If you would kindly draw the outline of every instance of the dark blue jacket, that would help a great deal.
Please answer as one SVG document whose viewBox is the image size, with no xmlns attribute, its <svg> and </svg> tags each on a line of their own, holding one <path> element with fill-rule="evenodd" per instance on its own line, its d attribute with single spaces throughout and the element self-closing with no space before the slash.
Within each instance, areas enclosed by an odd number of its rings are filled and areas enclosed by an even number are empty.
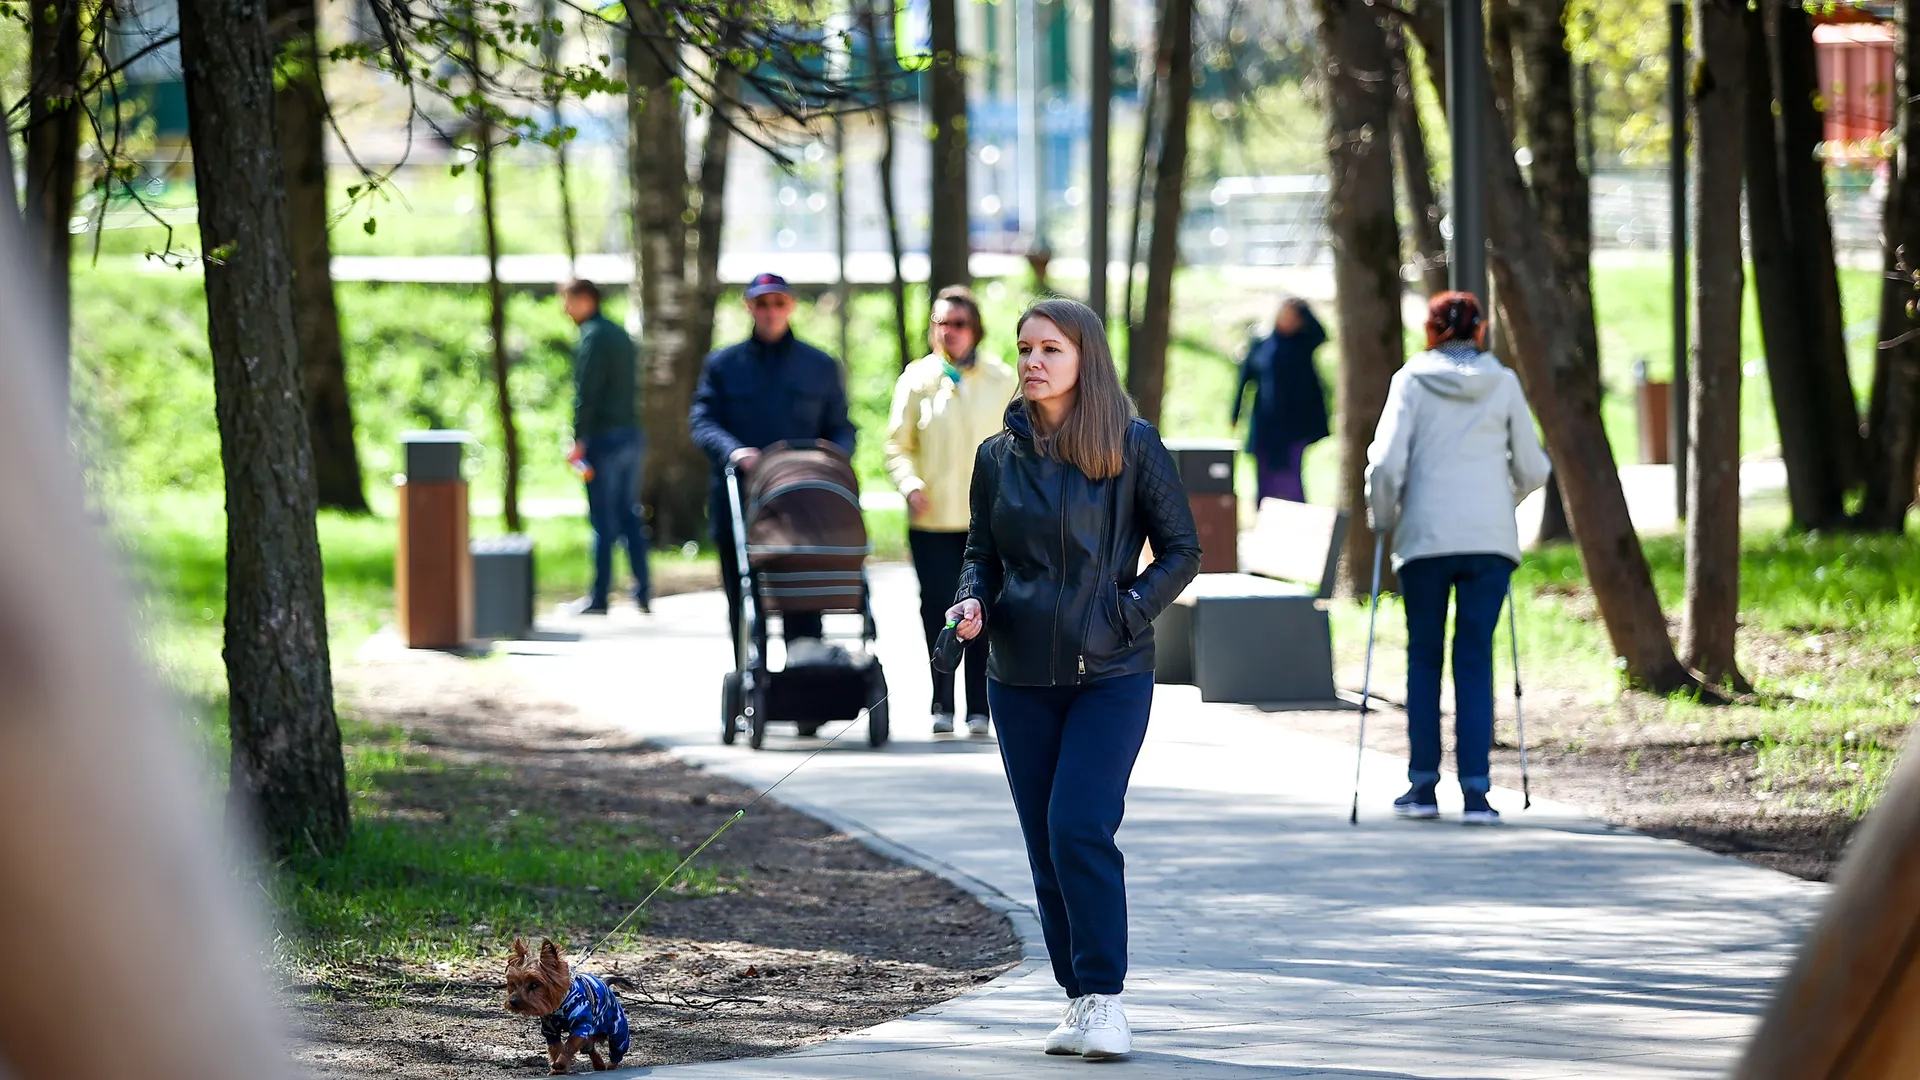
<svg viewBox="0 0 1920 1080">
<path fill-rule="evenodd" d="M 838 364 L 825 352 L 799 341 L 790 332 L 778 341 L 764 343 L 755 338 L 711 353 L 705 360 L 690 412 L 691 439 L 711 460 L 715 470 L 712 494 L 716 532 L 725 518 L 724 468 L 733 452 L 742 447 L 763 448 L 776 442 L 824 440 L 838 444 L 851 456 L 857 434 L 850 420 L 843 376 Z"/>
<path fill-rule="evenodd" d="M 1326 340 L 1325 331 L 1310 311 L 1301 310 L 1302 325 L 1290 336 L 1275 331 L 1253 344 L 1240 368 L 1240 379 L 1234 396 L 1233 423 L 1238 423 L 1247 385 L 1254 384 L 1255 391 L 1247 449 L 1265 464 L 1285 460 L 1293 446 L 1311 444 L 1329 436 L 1330 431 L 1325 392 L 1314 367 L 1313 354 Z"/>
</svg>

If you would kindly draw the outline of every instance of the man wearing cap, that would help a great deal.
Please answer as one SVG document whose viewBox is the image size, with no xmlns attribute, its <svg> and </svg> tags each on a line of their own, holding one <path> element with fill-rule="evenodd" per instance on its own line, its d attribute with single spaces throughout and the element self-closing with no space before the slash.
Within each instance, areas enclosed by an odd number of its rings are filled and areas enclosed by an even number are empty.
<svg viewBox="0 0 1920 1080">
<path fill-rule="evenodd" d="M 719 549 L 722 581 L 728 597 L 730 627 L 739 627 L 739 572 L 725 487 L 725 468 L 730 462 L 743 472 L 752 468 L 764 447 L 783 441 L 831 441 L 852 455 L 857 434 L 849 418 L 846 391 L 840 367 L 828 354 L 796 339 L 789 325 L 796 304 L 788 283 L 778 275 L 763 272 L 751 281 L 744 296 L 755 329 L 747 341 L 711 353 L 704 363 L 690 413 L 691 437 L 714 464 L 715 476 L 709 497 L 712 534 Z M 793 614 L 782 620 L 787 641 L 821 636 L 820 616 Z"/>
<path fill-rule="evenodd" d="M 616 543 L 625 545 L 634 580 L 633 600 L 642 613 L 650 611 L 651 588 L 648 561 L 648 543 L 640 510 L 640 479 L 646 443 L 636 418 L 636 358 L 633 343 L 626 331 L 600 313 L 601 292 L 593 282 L 575 278 L 560 286 L 564 308 L 581 330 L 574 356 L 574 441 L 569 458 L 585 483 L 593 542 L 594 575 L 590 593 L 570 606 L 576 614 L 604 614 L 608 611 Z"/>
</svg>

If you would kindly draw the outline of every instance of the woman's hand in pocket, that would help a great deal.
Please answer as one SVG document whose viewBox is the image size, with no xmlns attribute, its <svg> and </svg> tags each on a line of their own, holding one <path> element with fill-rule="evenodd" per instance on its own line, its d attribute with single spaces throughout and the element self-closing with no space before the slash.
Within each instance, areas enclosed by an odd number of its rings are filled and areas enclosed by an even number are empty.
<svg viewBox="0 0 1920 1080">
<path fill-rule="evenodd" d="M 947 621 L 957 623 L 957 635 L 962 640 L 972 640 L 984 630 L 984 612 L 983 607 L 978 599 L 968 598 L 952 606 L 947 613 Z"/>
</svg>

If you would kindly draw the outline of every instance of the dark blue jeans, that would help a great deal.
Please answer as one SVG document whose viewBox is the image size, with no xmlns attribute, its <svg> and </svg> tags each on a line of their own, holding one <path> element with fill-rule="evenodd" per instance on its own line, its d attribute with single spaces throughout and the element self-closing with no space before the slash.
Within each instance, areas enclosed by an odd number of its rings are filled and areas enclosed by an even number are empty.
<svg viewBox="0 0 1920 1080">
<path fill-rule="evenodd" d="M 1113 840 L 1123 816 L 1128 781 L 1146 733 L 1153 692 L 1153 674 L 1141 673 L 1072 686 L 1022 687 L 990 681 L 988 689 L 1001 754 L 1029 856 L 1044 935 L 1056 978 L 1069 996 L 1122 993 L 1127 967 L 1127 917 L 1123 856 Z"/>
<path fill-rule="evenodd" d="M 1456 610 L 1453 650 L 1456 726 L 1456 764 L 1462 791 L 1485 793 L 1489 788 L 1489 759 L 1493 730 L 1493 639 L 1515 564 L 1503 555 L 1467 554 L 1413 559 L 1402 565 L 1399 574 L 1408 627 L 1407 709 L 1410 747 L 1409 781 L 1415 785 L 1438 782 L 1441 759 L 1440 691 L 1450 593 Z"/>
<path fill-rule="evenodd" d="M 590 437 L 585 443 L 585 459 L 594 474 L 585 485 L 593 537 L 594 578 L 590 598 L 595 606 L 606 606 L 611 591 L 614 547 L 624 541 L 635 583 L 633 596 L 639 603 L 651 603 L 651 588 L 648 561 L 649 546 L 640 510 L 640 480 L 645 448 L 645 439 L 638 428 L 625 428 Z"/>
</svg>

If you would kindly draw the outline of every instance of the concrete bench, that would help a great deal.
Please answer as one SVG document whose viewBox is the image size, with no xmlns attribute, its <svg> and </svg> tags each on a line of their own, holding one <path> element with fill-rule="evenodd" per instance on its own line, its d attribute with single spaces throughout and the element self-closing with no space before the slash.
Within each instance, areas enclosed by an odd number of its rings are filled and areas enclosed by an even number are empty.
<svg viewBox="0 0 1920 1080">
<path fill-rule="evenodd" d="M 1335 700 L 1329 617 L 1321 602 L 1331 596 L 1347 525 L 1346 514 L 1330 508 L 1270 499 L 1262 501 L 1255 528 L 1242 539 L 1240 573 L 1201 574 L 1156 622 L 1156 682 L 1197 684 L 1203 700 L 1247 703 L 1330 702 Z"/>
</svg>

